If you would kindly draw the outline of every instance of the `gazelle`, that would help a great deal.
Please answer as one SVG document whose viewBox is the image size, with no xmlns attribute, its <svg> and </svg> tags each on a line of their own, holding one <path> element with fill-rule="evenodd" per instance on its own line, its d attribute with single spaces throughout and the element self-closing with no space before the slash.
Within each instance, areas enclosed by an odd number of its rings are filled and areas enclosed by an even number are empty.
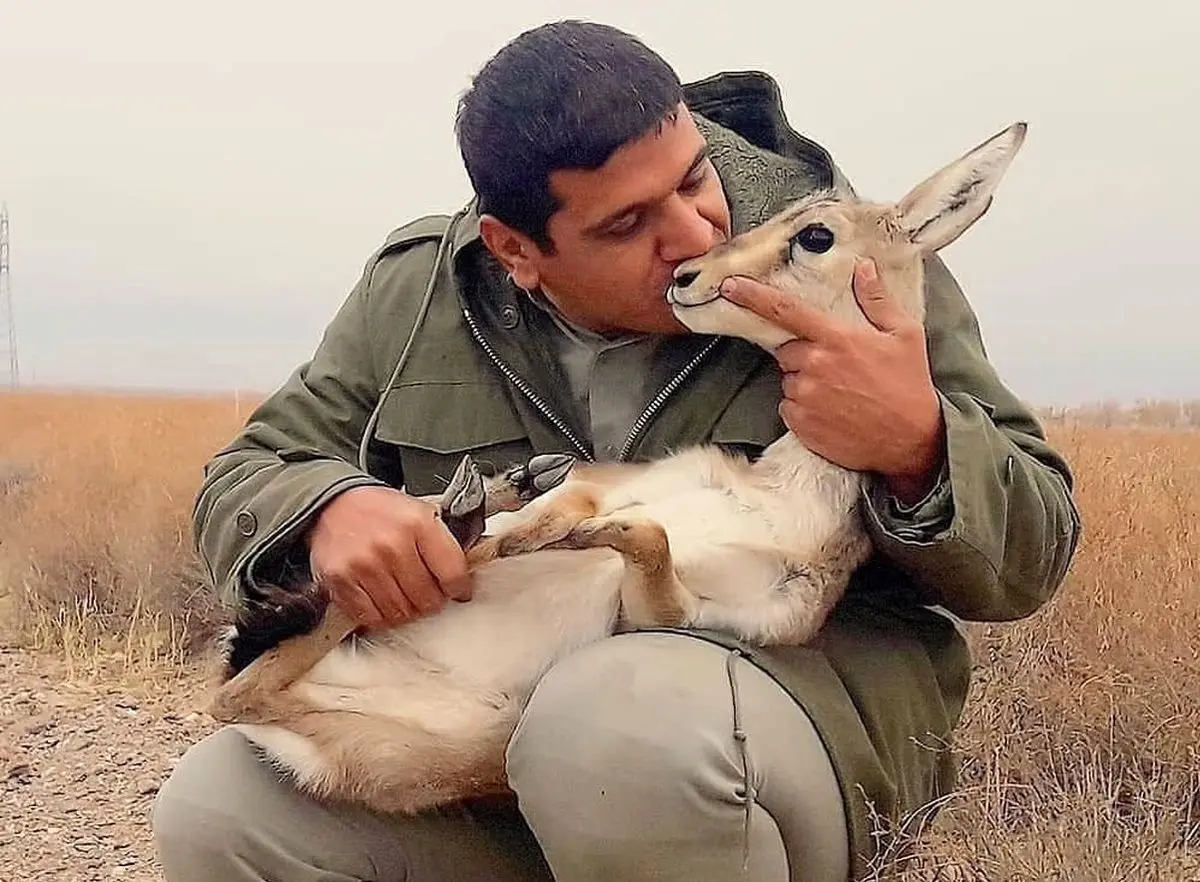
<svg viewBox="0 0 1200 882">
<path fill-rule="evenodd" d="M 651 464 L 571 466 L 569 458 L 539 457 L 486 486 L 465 458 L 440 504 L 466 550 L 475 586 L 473 599 L 426 618 L 346 640 L 356 625 L 314 586 L 305 594 L 278 594 L 284 607 L 310 602 L 311 630 L 271 646 L 262 621 L 240 621 L 234 652 L 212 706 L 214 717 L 234 724 L 318 797 L 352 800 L 384 812 L 412 812 L 505 789 L 504 752 L 525 702 L 542 673 L 567 653 L 621 629 L 660 625 L 721 629 L 753 643 L 804 643 L 816 633 L 871 548 L 858 508 L 863 477 L 812 454 L 788 432 L 752 463 L 711 446 L 688 449 Z M 856 258 L 873 257 L 883 284 L 909 314 L 923 319 L 923 257 L 954 240 L 989 209 L 993 192 L 1025 137 L 1025 124 L 1015 124 L 929 177 L 896 204 L 869 203 L 826 191 L 801 199 L 769 221 L 678 267 L 668 296 L 680 321 L 696 332 L 739 336 L 770 350 L 788 340 L 789 334 L 719 296 L 720 282 L 733 275 L 752 276 L 848 321 L 864 321 L 850 286 Z M 513 524 L 494 535 L 483 537 L 483 517 L 508 508 Z"/>
</svg>

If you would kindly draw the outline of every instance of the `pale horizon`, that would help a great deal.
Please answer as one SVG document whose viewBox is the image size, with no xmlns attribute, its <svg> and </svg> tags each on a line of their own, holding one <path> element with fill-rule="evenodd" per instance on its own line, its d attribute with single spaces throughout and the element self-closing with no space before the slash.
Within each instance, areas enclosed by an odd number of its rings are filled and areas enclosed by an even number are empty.
<svg viewBox="0 0 1200 882">
<path fill-rule="evenodd" d="M 590 18 L 631 30 L 668 59 L 686 82 L 723 70 L 763 69 L 779 82 L 792 126 L 825 146 L 864 197 L 895 199 L 932 170 L 1018 119 L 1029 122 L 1029 135 L 984 219 L 942 253 L 979 316 L 987 350 L 1003 379 L 1021 398 L 1041 406 L 1200 398 L 1199 294 L 1200 172 L 1200 70 L 1191 41 L 1200 30 L 1200 8 L 1158 0 L 1139 5 L 1136 15 L 1027 0 L 996 6 L 935 0 L 906 8 L 882 2 L 821 6 L 763 5 L 760 23 L 697 5 L 691 13 L 633 2 L 462 4 L 451 14 L 371 1 L 340 6 L 219 1 L 180 11 L 150 2 L 21 4 L 0 0 L 0 195 L 11 221 L 11 277 L 23 386 L 146 392 L 267 394 L 307 357 L 368 258 L 390 230 L 422 214 L 454 212 L 471 195 L 452 136 L 453 106 L 475 70 L 502 44 L 525 28 L 560 17 Z"/>
</svg>

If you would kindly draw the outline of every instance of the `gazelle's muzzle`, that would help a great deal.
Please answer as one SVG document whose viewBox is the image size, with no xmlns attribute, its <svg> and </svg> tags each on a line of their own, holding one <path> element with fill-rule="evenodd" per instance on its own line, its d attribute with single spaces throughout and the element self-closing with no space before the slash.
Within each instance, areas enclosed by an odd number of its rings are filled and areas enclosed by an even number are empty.
<svg viewBox="0 0 1200 882">
<path fill-rule="evenodd" d="M 667 292 L 667 300 L 672 306 L 687 308 L 701 306 L 721 298 L 719 286 L 703 284 L 701 280 L 705 274 L 690 263 L 684 263 L 675 269 L 674 282 Z"/>
</svg>

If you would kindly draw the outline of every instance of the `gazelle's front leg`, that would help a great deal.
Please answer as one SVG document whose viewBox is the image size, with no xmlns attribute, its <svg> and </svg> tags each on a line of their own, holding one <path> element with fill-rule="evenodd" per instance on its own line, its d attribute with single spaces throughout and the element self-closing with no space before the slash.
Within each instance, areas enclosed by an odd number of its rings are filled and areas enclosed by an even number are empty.
<svg viewBox="0 0 1200 882">
<path fill-rule="evenodd" d="M 514 465 L 496 477 L 485 480 L 488 517 L 500 512 L 514 512 L 564 482 L 574 467 L 577 459 L 569 454 L 540 454 L 534 456 L 526 463 Z"/>
<path fill-rule="evenodd" d="M 530 553 L 549 546 L 566 536 L 581 522 L 595 515 L 602 500 L 601 488 L 580 482 L 565 487 L 552 499 L 546 500 L 541 509 L 528 520 L 518 524 L 494 536 L 482 540 L 466 553 L 469 566 L 474 567 L 498 558 Z"/>
<path fill-rule="evenodd" d="M 230 659 L 246 654 L 246 644 L 254 654 L 239 671 L 220 685 L 209 706 L 214 718 L 226 722 L 269 722 L 295 715 L 304 709 L 286 690 L 358 627 L 356 623 L 334 603 L 320 586 L 311 584 L 302 591 L 267 589 L 272 603 L 241 611 L 229 649 Z M 473 545 L 482 533 L 488 508 L 508 504 L 521 497 L 540 494 L 565 479 L 575 459 L 564 455 L 539 456 L 487 483 L 469 456 L 464 456 L 446 489 L 438 497 L 425 497 L 438 506 L 439 514 L 465 549 Z M 299 628 L 279 627 L 279 621 L 299 623 Z M 303 615 L 288 616 L 288 612 L 302 607 Z M 313 606 L 319 608 L 316 616 L 311 614 Z"/>
<path fill-rule="evenodd" d="M 564 481 L 574 465 L 576 459 L 568 454 L 543 454 L 532 457 L 528 462 L 515 465 L 496 477 L 483 478 L 471 456 L 463 456 L 442 494 L 419 498 L 438 507 L 441 518 L 463 548 L 470 549 L 484 533 L 487 519 L 498 513 L 518 511 L 531 501 Z"/>
<path fill-rule="evenodd" d="M 561 540 L 546 547 L 579 549 L 599 547 L 609 547 L 621 553 L 625 562 L 625 572 L 621 587 L 622 613 L 628 623 L 637 626 L 684 626 L 694 622 L 698 609 L 698 601 L 679 580 L 676 574 L 666 531 L 657 521 L 617 516 L 592 518 L 582 521 Z"/>
</svg>

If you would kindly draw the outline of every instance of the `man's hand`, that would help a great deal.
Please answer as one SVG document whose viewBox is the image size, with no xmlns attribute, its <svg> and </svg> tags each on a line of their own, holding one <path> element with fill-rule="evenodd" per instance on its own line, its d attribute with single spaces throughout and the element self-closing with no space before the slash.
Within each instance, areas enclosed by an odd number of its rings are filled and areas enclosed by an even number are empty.
<svg viewBox="0 0 1200 882">
<path fill-rule="evenodd" d="M 314 576 L 329 588 L 333 601 L 365 627 L 373 628 L 401 623 L 441 610 L 447 599 L 469 600 L 471 589 L 464 552 L 431 505 L 389 488 L 360 486 L 339 494 L 321 511 L 309 535 L 310 561 Z"/>
<path fill-rule="evenodd" d="M 780 416 L 795 436 L 811 450 L 845 468 L 878 473 L 901 502 L 914 504 L 932 489 L 945 454 L 945 426 L 930 372 L 923 326 L 904 312 L 883 287 L 872 260 L 862 260 L 855 266 L 854 293 L 869 325 L 843 324 L 796 298 L 747 278 L 727 279 L 721 289 L 726 298 L 796 335 L 797 339 L 781 345 L 774 354 L 784 374 Z"/>
</svg>

